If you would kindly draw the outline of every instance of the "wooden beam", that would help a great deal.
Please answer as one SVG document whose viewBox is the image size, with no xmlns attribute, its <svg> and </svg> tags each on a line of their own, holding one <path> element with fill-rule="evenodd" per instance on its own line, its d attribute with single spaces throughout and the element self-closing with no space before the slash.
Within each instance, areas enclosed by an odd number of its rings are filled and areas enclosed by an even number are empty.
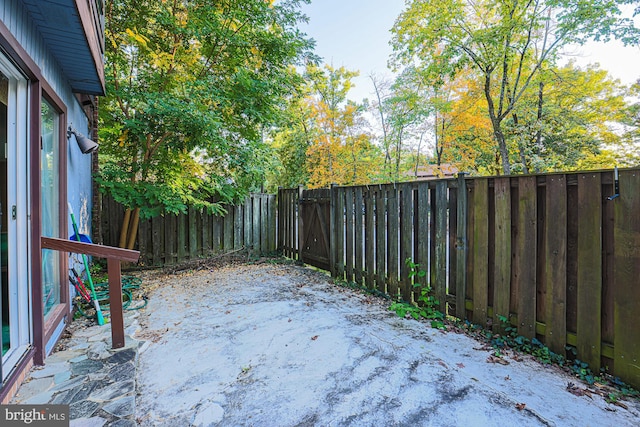
<svg viewBox="0 0 640 427">
<path fill-rule="evenodd" d="M 110 257 L 107 262 L 108 268 L 109 297 L 110 307 L 110 318 L 112 337 L 112 347 L 115 349 L 124 347 L 125 342 L 124 331 L 123 309 L 122 302 L 121 271 L 121 265 L 119 260 Z"/>
<path fill-rule="evenodd" d="M 108 259 L 108 267 L 109 296 L 112 339 L 112 349 L 122 348 L 125 344 L 122 298 L 121 275 L 121 261 L 136 262 L 139 258 L 139 252 L 137 251 L 99 245 L 78 242 L 55 238 L 41 237 L 41 248 L 65 252 L 79 253 Z"/>
<path fill-rule="evenodd" d="M 84 254 L 101 258 L 112 259 L 117 259 L 121 261 L 137 262 L 139 258 L 139 251 L 124 249 L 108 246 L 99 245 L 49 237 L 41 237 L 41 243 L 42 249 L 47 249 L 75 253 Z"/>
</svg>

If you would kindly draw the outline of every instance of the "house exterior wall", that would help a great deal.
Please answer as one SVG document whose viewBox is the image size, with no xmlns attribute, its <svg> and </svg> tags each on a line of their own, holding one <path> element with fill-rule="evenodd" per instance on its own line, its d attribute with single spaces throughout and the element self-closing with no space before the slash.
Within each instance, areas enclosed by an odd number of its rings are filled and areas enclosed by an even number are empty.
<svg viewBox="0 0 640 427">
<path fill-rule="evenodd" d="M 83 109 L 76 98 L 56 61 L 47 49 L 42 37 L 31 21 L 27 11 L 19 0 L 0 0 L 0 19 L 7 27 L 28 54 L 39 67 L 43 77 L 62 100 L 67 108 L 67 122 L 86 136 L 90 135 L 87 118 Z M 77 145 L 68 144 L 67 159 L 67 176 L 74 179 L 68 179 L 67 191 L 69 200 L 76 215 L 80 231 L 89 235 L 89 229 L 91 222 L 91 156 L 82 154 Z M 73 234 L 73 229 L 69 222 L 69 236 Z"/>
<path fill-rule="evenodd" d="M 66 202 L 69 202 L 75 214 L 81 233 L 91 235 L 92 182 L 91 178 L 93 154 L 88 155 L 81 152 L 74 137 L 66 138 L 66 129 L 70 126 L 84 135 L 92 138 L 91 125 L 83 108 L 56 59 L 48 49 L 47 43 L 32 20 L 31 16 L 21 0 L 0 0 L 0 41 L 3 47 L 2 52 L 17 65 L 29 80 L 29 119 L 31 154 L 29 173 L 31 181 L 39 181 L 39 172 L 35 170 L 40 158 L 33 159 L 38 152 L 38 142 L 40 126 L 33 123 L 39 116 L 41 96 L 52 99 L 62 114 L 60 143 L 66 156 L 62 170 L 66 178 L 61 183 L 64 187 L 60 202 L 65 204 L 60 212 L 66 212 Z M 30 305 L 33 344 L 30 351 L 25 353 L 23 361 L 14 368 L 15 372 L 0 385 L 0 402 L 8 402 L 25 372 L 33 364 L 42 364 L 62 332 L 60 325 L 70 320 L 69 296 L 62 298 L 68 308 L 55 317 L 55 324 L 48 324 L 46 330 L 38 297 L 38 287 L 42 287 L 40 270 L 41 264 L 39 240 L 41 227 L 40 215 L 36 211 L 39 206 L 40 195 L 37 184 L 30 183 L 30 204 L 36 207 L 30 216 L 30 258 L 31 280 L 29 285 L 33 296 Z M 61 235 L 72 236 L 73 230 L 71 222 L 65 217 Z"/>
</svg>

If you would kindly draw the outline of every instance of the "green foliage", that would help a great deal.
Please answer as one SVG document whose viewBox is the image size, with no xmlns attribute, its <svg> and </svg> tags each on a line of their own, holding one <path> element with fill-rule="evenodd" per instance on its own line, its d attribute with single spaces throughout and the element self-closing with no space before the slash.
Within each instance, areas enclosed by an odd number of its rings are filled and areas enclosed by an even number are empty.
<svg viewBox="0 0 640 427">
<path fill-rule="evenodd" d="M 420 69 L 428 85 L 439 88 L 462 74 L 469 74 L 481 88 L 486 104 L 486 116 L 493 132 L 494 150 L 499 156 L 503 174 L 511 174 L 513 164 L 519 163 L 520 171 L 526 172 L 526 150 L 532 139 L 509 140 L 505 121 L 510 118 L 514 120 L 528 97 L 536 102 L 529 96 L 543 72 L 555 66 L 563 48 L 571 44 L 582 44 L 590 40 L 608 40 L 613 37 L 628 43 L 637 43 L 640 33 L 631 19 L 621 19 L 620 6 L 633 3 L 629 0 L 603 1 L 596 0 L 580 1 L 538 0 L 526 2 L 498 1 L 415 0 L 407 2 L 407 8 L 398 18 L 392 30 L 394 54 L 392 61 L 395 67 L 412 65 Z M 540 117 L 528 123 L 535 124 L 534 135 L 541 128 Z M 527 110 L 537 112 L 539 107 Z M 533 140 L 539 144 L 539 137 Z"/>
<path fill-rule="evenodd" d="M 270 176 L 271 180 L 270 187 L 282 186 L 291 187 L 300 184 L 313 188 L 329 186 L 334 183 L 344 185 L 362 184 L 370 182 L 378 165 L 379 153 L 372 143 L 362 105 L 346 99 L 352 84 L 352 79 L 359 73 L 348 70 L 343 67 L 335 68 L 329 65 L 319 66 L 312 64 L 307 64 L 304 75 L 306 82 L 301 98 L 292 97 L 285 111 L 285 121 L 271 132 L 271 145 L 277 157 L 276 170 Z"/>
<path fill-rule="evenodd" d="M 384 157 L 383 167 L 378 173 L 376 180 L 384 182 L 396 182 L 403 179 L 407 179 L 416 172 L 417 168 L 421 165 L 427 164 L 425 153 L 431 158 L 434 154 L 427 146 L 427 135 L 431 130 L 429 116 L 436 110 L 437 100 L 432 89 L 424 83 L 424 78 L 415 67 L 407 67 L 397 77 L 393 83 L 381 81 L 371 76 L 376 94 L 376 100 L 370 104 L 369 109 L 373 117 L 377 118 L 382 134 L 378 136 L 378 142 L 383 151 Z"/>
<path fill-rule="evenodd" d="M 389 299 L 389 297 L 386 293 L 378 291 L 377 289 L 373 289 L 350 281 L 339 280 L 335 282 L 336 285 L 351 289 L 360 291 L 377 297 L 385 299 Z"/>
<path fill-rule="evenodd" d="M 529 339 L 519 335 L 516 327 L 511 325 L 507 317 L 503 316 L 497 316 L 505 333 L 504 335 L 498 334 L 494 334 L 490 331 L 486 331 L 486 335 L 492 345 L 497 349 L 504 349 L 509 348 L 522 353 L 530 354 L 544 364 L 556 364 L 562 366 L 566 363 L 563 356 L 553 352 L 536 338 Z"/>
<path fill-rule="evenodd" d="M 616 389 L 605 398 L 610 404 L 622 397 L 631 397 L 636 398 L 640 397 L 640 393 L 617 378 L 606 375 L 604 368 L 600 374 L 596 374 L 590 369 L 588 364 L 576 358 L 576 348 L 568 345 L 565 350 L 573 357 L 569 359 L 552 351 L 536 338 L 528 339 L 518 334 L 517 327 L 513 326 L 506 316 L 497 316 L 504 334 L 495 334 L 488 330 L 483 330 L 483 335 L 495 349 L 497 357 L 502 357 L 501 351 L 508 349 L 531 355 L 544 364 L 552 364 L 566 368 L 576 377 L 590 385 L 599 384 L 607 384 Z M 480 326 L 467 324 L 467 328 L 480 328 Z"/>
<path fill-rule="evenodd" d="M 302 80 L 294 68 L 311 57 L 313 43 L 297 30 L 297 24 L 306 19 L 299 9 L 306 0 L 235 2 L 160 2 L 153 0 L 116 0 L 109 3 L 106 12 L 106 75 L 107 95 L 100 104 L 101 171 L 98 181 L 102 189 L 129 208 L 141 207 L 141 217 L 151 217 L 164 212 L 182 212 L 190 205 L 222 213 L 225 203 L 242 197 L 249 191 L 258 189 L 264 180 L 266 161 L 272 154 L 262 141 L 263 130 L 279 122 L 287 98 L 297 91 Z"/>
<path fill-rule="evenodd" d="M 389 309 L 396 312 L 398 316 L 403 318 L 408 315 L 417 320 L 421 318 L 430 319 L 432 328 L 445 329 L 444 320 L 444 314 L 438 310 L 439 302 L 432 293 L 431 285 L 414 282 L 413 287 L 420 290 L 420 294 L 415 304 L 401 300 L 399 295 L 394 303 L 392 303 Z M 409 275 L 410 279 L 422 279 L 426 277 L 426 272 L 419 269 L 419 265 L 415 263 L 409 257 L 406 261 L 406 263 L 410 270 Z"/>
<path fill-rule="evenodd" d="M 595 66 L 580 68 L 571 62 L 562 67 L 556 67 L 539 74 L 536 79 L 538 83 L 522 97 L 522 102 L 504 122 L 504 133 L 514 152 L 520 153 L 519 158 L 513 162 L 514 170 L 522 172 L 543 172 L 561 170 L 572 170 L 580 166 L 587 166 L 590 159 L 595 159 L 601 154 L 601 147 L 620 145 L 623 141 L 618 129 L 629 113 L 625 98 L 628 90 L 602 70 Z M 615 165 L 614 161 L 602 166 L 611 167 Z"/>
</svg>

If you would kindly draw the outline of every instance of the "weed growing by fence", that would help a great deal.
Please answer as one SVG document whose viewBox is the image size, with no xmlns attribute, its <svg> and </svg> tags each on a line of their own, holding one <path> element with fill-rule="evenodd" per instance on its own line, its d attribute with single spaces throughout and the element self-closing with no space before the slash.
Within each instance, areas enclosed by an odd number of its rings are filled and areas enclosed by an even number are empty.
<svg viewBox="0 0 640 427">
<path fill-rule="evenodd" d="M 437 309 L 440 303 L 432 293 L 432 287 L 428 284 L 415 283 L 414 278 L 422 278 L 426 277 L 426 272 L 419 269 L 419 265 L 409 258 L 405 261 L 409 269 L 409 280 L 414 281 L 413 285 L 413 289 L 419 289 L 420 293 L 415 304 L 409 302 L 403 301 L 399 295 L 394 303 L 390 305 L 390 310 L 395 311 L 398 316 L 404 318 L 407 314 L 417 320 L 421 318 L 430 319 L 432 328 L 445 329 L 444 320 L 444 314 Z"/>
<path fill-rule="evenodd" d="M 503 333 L 496 333 L 468 321 L 446 316 L 438 310 L 439 302 L 432 292 L 431 285 L 418 283 L 427 276 L 410 258 L 405 262 L 410 270 L 409 275 L 413 287 L 420 290 L 420 294 L 414 303 L 403 301 L 399 293 L 388 308 L 402 318 L 410 317 L 417 320 L 422 318 L 431 320 L 431 327 L 446 330 L 454 330 L 468 335 L 485 342 L 494 349 L 491 360 L 495 363 L 509 364 L 504 358 L 508 351 L 515 353 L 514 360 L 522 360 L 517 354 L 529 354 L 542 364 L 559 366 L 589 386 L 589 389 L 582 388 L 571 382 L 567 386 L 567 391 L 575 395 L 591 397 L 593 393 L 602 396 L 606 402 L 624 408 L 628 408 L 622 401 L 626 399 L 640 399 L 640 392 L 602 369 L 600 374 L 595 374 L 586 362 L 576 359 L 576 348 L 568 345 L 566 349 L 573 357 L 566 358 L 562 355 L 552 351 L 537 338 L 529 339 L 518 334 L 517 328 L 511 325 L 507 316 L 497 316 Z M 383 298 L 390 299 L 389 295 L 356 283 L 342 280 L 334 280 L 336 285 L 360 291 Z"/>
<path fill-rule="evenodd" d="M 510 324 L 509 319 L 505 316 L 498 316 L 504 334 L 496 334 L 488 330 L 484 330 L 478 325 L 472 325 L 466 321 L 467 330 L 482 329 L 481 334 L 491 345 L 495 349 L 494 356 L 502 357 L 504 351 L 508 349 L 520 353 L 530 354 L 537 360 L 544 364 L 553 364 L 565 368 L 582 381 L 591 386 L 602 387 L 611 386 L 611 390 L 602 394 L 608 403 L 625 406 L 618 401 L 623 398 L 640 398 L 640 392 L 617 378 L 607 374 L 604 367 L 598 375 L 592 371 L 587 363 L 576 358 L 576 348 L 568 345 L 565 349 L 574 356 L 572 360 L 552 351 L 536 338 L 531 339 L 518 335 L 517 328 Z"/>
</svg>

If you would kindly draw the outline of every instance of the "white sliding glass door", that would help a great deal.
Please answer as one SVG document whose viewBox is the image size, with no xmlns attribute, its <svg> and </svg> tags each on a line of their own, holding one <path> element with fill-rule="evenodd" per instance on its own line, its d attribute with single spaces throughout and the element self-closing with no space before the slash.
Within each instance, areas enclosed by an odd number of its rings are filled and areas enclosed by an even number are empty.
<svg viewBox="0 0 640 427">
<path fill-rule="evenodd" d="M 28 215 L 29 211 L 28 128 L 28 83 L 22 74 L 0 53 L 0 196 L 1 276 L 0 311 L 2 323 L 2 356 L 0 365 L 3 381 L 28 348 L 31 342 L 30 305 L 30 269 L 28 253 L 29 231 Z"/>
</svg>

